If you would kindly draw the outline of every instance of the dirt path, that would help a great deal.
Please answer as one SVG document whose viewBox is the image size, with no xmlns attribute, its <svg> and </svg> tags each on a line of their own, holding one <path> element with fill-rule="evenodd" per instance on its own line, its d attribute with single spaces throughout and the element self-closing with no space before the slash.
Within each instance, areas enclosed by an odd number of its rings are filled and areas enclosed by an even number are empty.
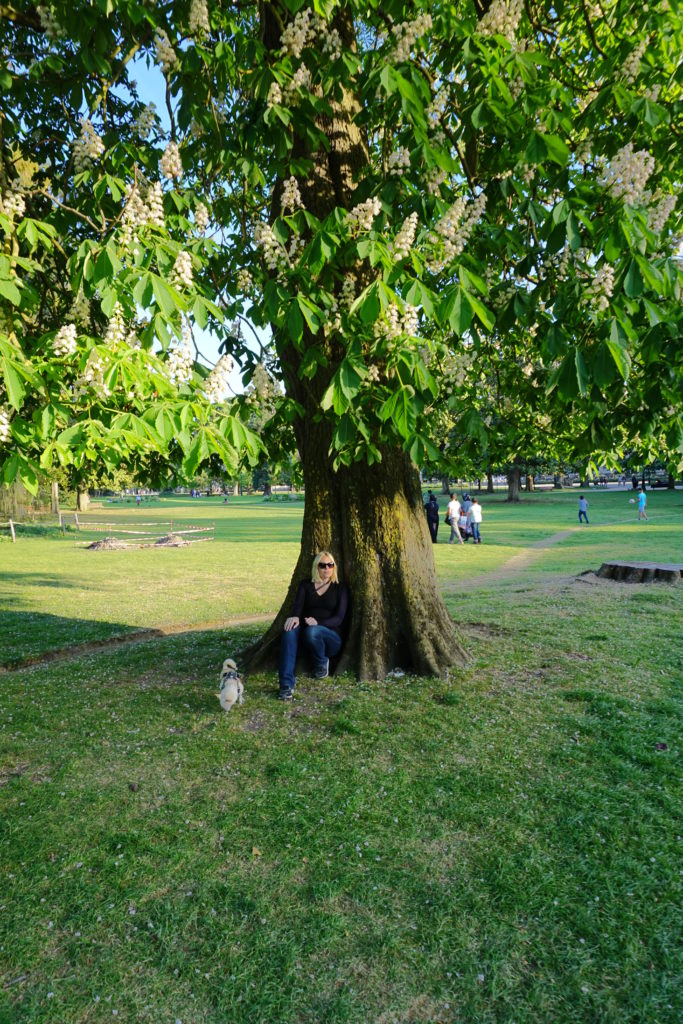
<svg viewBox="0 0 683 1024">
<path fill-rule="evenodd" d="M 473 589 L 479 586 L 492 582 L 509 579 L 520 571 L 527 568 L 540 558 L 543 550 L 558 544 L 577 531 L 579 527 L 574 527 L 554 534 L 535 543 L 519 554 L 512 557 L 497 570 L 467 579 L 452 585 L 448 584 L 444 586 L 444 592 Z"/>
<path fill-rule="evenodd" d="M 45 663 L 73 659 L 97 651 L 142 643 L 168 636 L 199 631 L 225 629 L 233 627 L 271 621 L 274 617 L 274 613 L 206 622 L 195 624 L 174 624 L 162 627 L 134 631 L 98 640 L 77 644 L 10 662 L 0 665 L 0 675 Z"/>
</svg>

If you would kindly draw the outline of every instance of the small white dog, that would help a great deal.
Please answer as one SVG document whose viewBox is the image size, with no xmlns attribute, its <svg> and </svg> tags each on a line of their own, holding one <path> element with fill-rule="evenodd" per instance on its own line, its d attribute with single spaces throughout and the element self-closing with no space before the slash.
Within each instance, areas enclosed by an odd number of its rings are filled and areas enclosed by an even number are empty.
<svg viewBox="0 0 683 1024">
<path fill-rule="evenodd" d="M 223 710 L 227 713 L 232 707 L 236 703 L 242 704 L 244 688 L 235 661 L 227 657 L 223 664 L 221 672 L 220 690 L 217 696 Z"/>
</svg>

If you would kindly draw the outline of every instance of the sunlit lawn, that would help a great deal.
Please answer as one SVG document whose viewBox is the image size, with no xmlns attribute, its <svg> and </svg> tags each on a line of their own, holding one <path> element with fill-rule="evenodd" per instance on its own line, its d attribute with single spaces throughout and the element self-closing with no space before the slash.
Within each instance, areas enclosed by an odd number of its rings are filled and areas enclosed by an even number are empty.
<svg viewBox="0 0 683 1024">
<path fill-rule="evenodd" d="M 391 1024 L 514 1024 L 588 1022 L 672 1024 L 680 1019 L 680 777 L 681 585 L 628 586 L 578 576 L 610 557 L 682 561 L 683 492 L 650 494 L 650 523 L 638 524 L 627 493 L 590 494 L 590 523 L 546 549 L 530 546 L 576 526 L 577 493 L 533 495 L 514 509 L 484 495 L 483 544 L 449 548 L 443 523 L 434 555 L 447 602 L 462 629 L 471 662 L 446 680 L 314 681 L 302 676 L 292 707 L 274 701 L 275 678 L 266 674 L 249 679 L 245 704 L 224 718 L 215 697 L 218 666 L 264 626 L 230 626 L 230 620 L 276 612 L 297 557 L 302 506 L 246 499 L 176 501 L 173 512 L 187 521 L 216 520 L 216 541 L 185 549 L 89 552 L 75 546 L 75 535 L 0 543 L 0 663 L 142 627 L 183 624 L 212 627 L 0 674 L 0 1024 L 116 1021 L 195 1024 Z M 170 507 L 106 509 L 106 517 L 166 517 Z"/>
</svg>

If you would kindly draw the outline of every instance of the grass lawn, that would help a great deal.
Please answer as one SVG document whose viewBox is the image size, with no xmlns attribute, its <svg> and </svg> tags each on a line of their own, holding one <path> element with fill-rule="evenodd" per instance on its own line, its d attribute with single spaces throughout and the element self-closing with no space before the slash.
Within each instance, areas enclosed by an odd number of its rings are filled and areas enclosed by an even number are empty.
<svg viewBox="0 0 683 1024">
<path fill-rule="evenodd" d="M 182 549 L 89 552 L 75 545 L 75 535 L 0 540 L 0 665 L 143 628 L 186 627 L 175 634 L 0 673 L 0 1024 L 120 1021 L 178 1024 L 409 1024 L 562 1024 L 569 1021 L 668 1024 L 681 1019 L 680 703 L 682 586 L 616 584 L 578 575 L 610 558 L 683 562 L 683 493 L 651 493 L 648 523 L 638 524 L 627 492 L 590 493 L 590 526 L 578 529 L 576 492 L 533 494 L 515 508 L 484 495 L 483 545 L 448 546 L 445 524 L 434 553 L 440 580 L 471 657 L 466 669 L 445 680 L 316 681 L 302 677 L 292 706 L 276 702 L 274 676 L 250 677 L 244 706 L 223 717 L 215 696 L 219 664 L 264 628 L 251 620 L 277 611 L 297 556 L 302 506 L 242 499 L 173 502 L 174 519 L 216 522 L 216 541 Z M 171 504 L 106 508 L 104 519 L 168 518 Z"/>
</svg>

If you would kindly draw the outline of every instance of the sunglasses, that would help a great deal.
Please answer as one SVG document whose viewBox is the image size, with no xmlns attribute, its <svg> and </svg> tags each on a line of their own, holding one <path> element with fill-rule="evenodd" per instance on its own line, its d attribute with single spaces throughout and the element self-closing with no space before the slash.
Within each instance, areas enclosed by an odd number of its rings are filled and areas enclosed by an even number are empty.
<svg viewBox="0 0 683 1024">
<path fill-rule="evenodd" d="M 318 563 L 318 567 L 321 568 L 326 569 L 330 569 L 334 568 L 334 563 L 332 562 L 325 562 L 321 561 Z"/>
</svg>

